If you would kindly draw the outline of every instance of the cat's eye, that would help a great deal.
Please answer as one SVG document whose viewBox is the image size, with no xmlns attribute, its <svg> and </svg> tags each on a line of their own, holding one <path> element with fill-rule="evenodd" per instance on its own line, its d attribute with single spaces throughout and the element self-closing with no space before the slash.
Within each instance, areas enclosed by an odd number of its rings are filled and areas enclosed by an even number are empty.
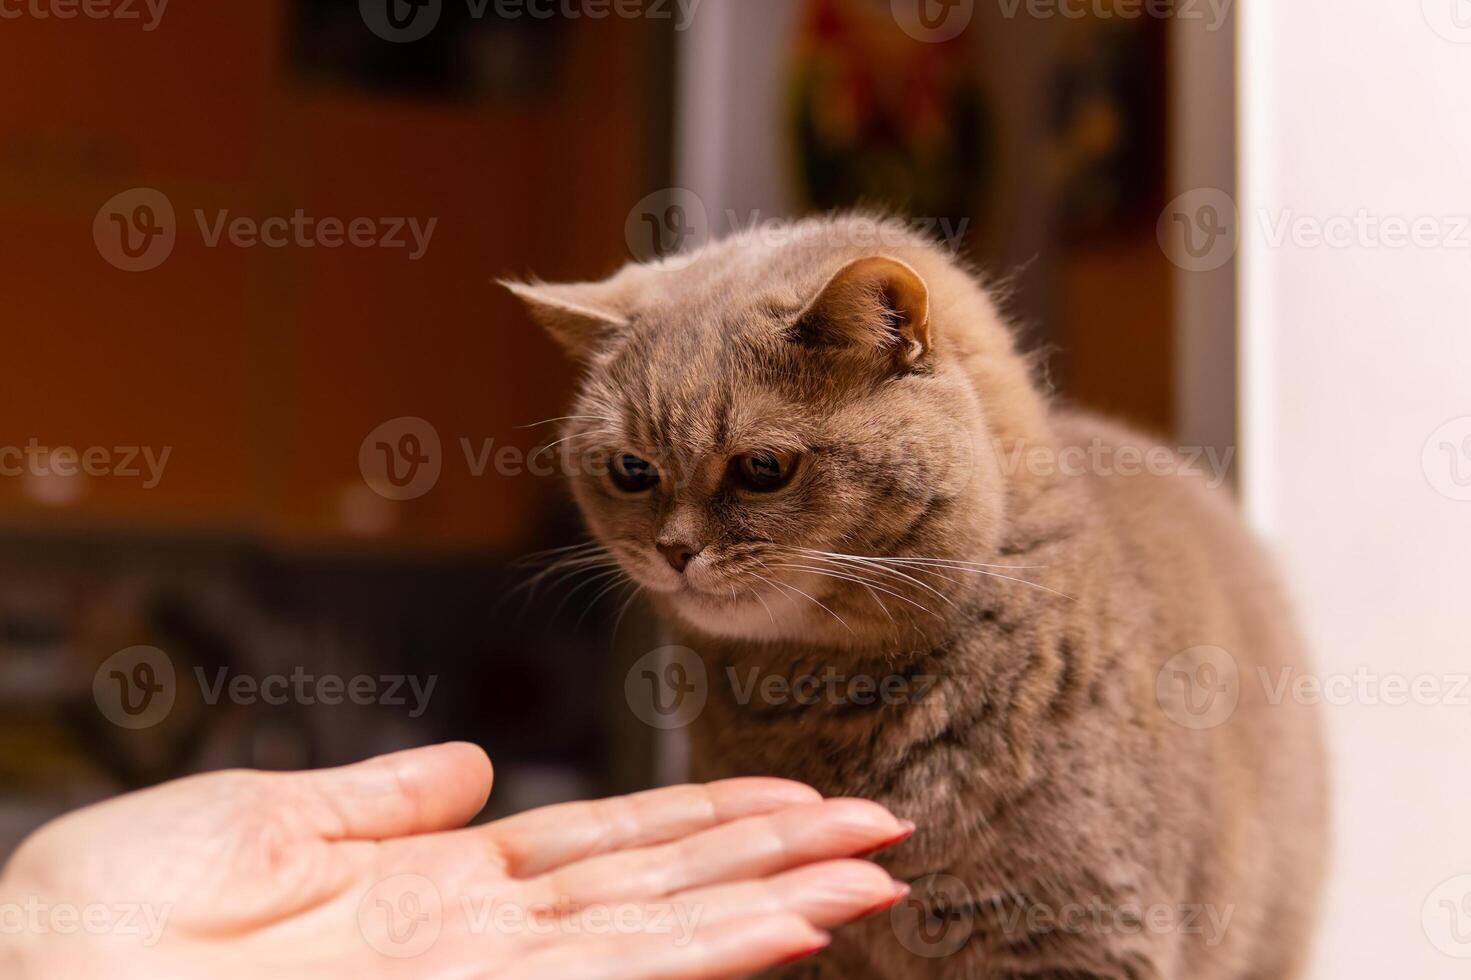
<svg viewBox="0 0 1471 980">
<path fill-rule="evenodd" d="M 635 455 L 624 453 L 614 457 L 610 470 L 611 479 L 618 488 L 626 492 L 635 493 L 649 490 L 659 482 L 659 473 L 654 464 Z"/>
<path fill-rule="evenodd" d="M 744 489 L 757 492 L 770 492 L 780 489 L 788 483 L 795 469 L 796 456 L 790 453 L 768 452 L 758 452 L 736 456 L 731 463 L 731 472 L 736 483 Z"/>
</svg>

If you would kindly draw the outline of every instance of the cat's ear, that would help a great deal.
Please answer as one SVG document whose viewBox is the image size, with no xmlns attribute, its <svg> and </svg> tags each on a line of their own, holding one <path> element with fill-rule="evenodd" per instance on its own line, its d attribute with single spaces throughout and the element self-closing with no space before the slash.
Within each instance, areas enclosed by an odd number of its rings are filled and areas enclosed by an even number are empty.
<svg viewBox="0 0 1471 980">
<path fill-rule="evenodd" d="M 796 331 L 802 342 L 813 345 L 855 348 L 891 355 L 908 368 L 922 360 L 930 350 L 929 292 L 923 279 L 909 264 L 887 256 L 875 256 L 852 261 L 831 277 L 797 320 Z"/>
<path fill-rule="evenodd" d="M 500 280 L 500 284 L 522 300 L 533 317 L 568 354 L 577 359 L 587 358 L 610 336 L 628 326 L 628 316 L 619 310 L 614 291 L 605 283 L 584 283 L 554 284 Z"/>
</svg>

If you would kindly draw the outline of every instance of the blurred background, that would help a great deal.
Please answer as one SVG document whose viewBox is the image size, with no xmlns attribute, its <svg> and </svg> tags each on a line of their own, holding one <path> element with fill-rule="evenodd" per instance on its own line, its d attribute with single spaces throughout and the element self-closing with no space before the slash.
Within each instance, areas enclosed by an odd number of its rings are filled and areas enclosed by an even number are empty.
<svg viewBox="0 0 1471 980">
<path fill-rule="evenodd" d="M 1277 288 L 1296 243 L 1253 244 L 1247 207 L 1288 204 L 1332 215 L 1386 187 L 1385 211 L 1446 210 L 1465 162 L 1467 47 L 1415 11 L 1309 1 L 1243 26 L 1230 0 L 340 0 L 256 0 L 250 3 L 28 0 L 0 5 L 0 737 L 0 857 L 37 824 L 80 804 L 204 768 L 321 766 L 437 739 L 476 740 L 498 761 L 493 815 L 561 799 L 630 790 L 676 776 L 665 743 L 627 709 L 622 687 L 628 665 L 659 642 L 644 613 L 621 589 L 581 578 L 525 587 L 534 554 L 582 539 L 562 481 L 534 457 L 570 394 L 574 373 L 494 278 L 582 279 L 778 218 L 862 203 L 908 215 L 985 272 L 1061 398 L 1117 415 L 1178 446 L 1207 448 L 1236 464 L 1252 519 L 1279 547 L 1306 602 L 1309 630 L 1346 668 L 1394 645 L 1388 624 L 1419 623 L 1426 648 L 1465 653 L 1464 621 L 1423 615 L 1464 586 L 1465 507 L 1420 469 L 1423 440 L 1466 405 L 1464 306 L 1422 263 L 1374 284 L 1384 252 L 1314 250 L 1296 294 Z M 1407 591 L 1393 609 L 1343 587 L 1354 560 L 1395 567 L 1439 571 L 1437 597 Z M 1353 885 L 1405 894 L 1402 934 L 1417 936 L 1437 864 L 1407 877 L 1367 864 Z M 1385 349 L 1383 295 L 1441 295 L 1396 326 L 1425 340 L 1414 362 L 1351 385 L 1409 348 Z M 1350 437 L 1368 392 L 1405 424 L 1388 442 Z M 1339 531 L 1412 509 L 1372 554 L 1344 552 Z M 1359 69 L 1392 40 L 1411 73 L 1392 91 Z M 1428 732 L 1399 714 L 1390 741 L 1411 757 Z M 1471 428 L 1447 435 L 1448 465 L 1471 471 Z M 1470 713 L 1429 723 L 1446 745 L 1465 744 Z M 1318 76 L 1306 54 L 1327 21 L 1337 37 Z M 1397 825 L 1356 809 L 1360 844 Z M 272 696 L 270 678 L 300 678 L 313 695 Z M 1441 159 L 1447 169 L 1413 178 L 1405 159 Z M 1378 451 L 1401 478 L 1375 491 Z M 1348 607 L 1386 630 L 1344 626 Z M 1355 123 L 1334 86 L 1357 91 Z"/>
</svg>

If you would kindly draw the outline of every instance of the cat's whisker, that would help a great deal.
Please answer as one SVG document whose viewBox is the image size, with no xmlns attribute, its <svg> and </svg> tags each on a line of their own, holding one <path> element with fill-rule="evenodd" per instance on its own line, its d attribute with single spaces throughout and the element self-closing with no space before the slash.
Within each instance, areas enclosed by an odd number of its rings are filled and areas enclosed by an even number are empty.
<svg viewBox="0 0 1471 980">
<path fill-rule="evenodd" d="M 617 578 L 610 584 L 601 589 L 589 602 L 574 624 L 574 630 L 578 629 L 587 616 L 603 597 L 609 593 L 628 584 L 626 577 Z"/>
<path fill-rule="evenodd" d="M 853 573 L 807 565 L 781 563 L 770 567 L 805 571 L 822 576 L 859 585 L 869 590 L 871 595 L 877 590 L 909 604 L 931 615 L 935 615 L 931 609 L 909 598 Z M 888 613 L 887 608 L 880 602 L 880 606 Z"/>
<path fill-rule="evenodd" d="M 888 567 L 884 559 L 872 558 L 863 558 L 803 548 L 796 550 L 824 560 L 842 565 L 858 567 L 884 573 L 905 580 L 930 592 L 953 607 L 954 603 L 945 595 L 928 584 L 904 572 Z M 958 585 L 956 581 L 943 576 L 946 580 Z"/>
<path fill-rule="evenodd" d="M 767 613 L 773 627 L 776 625 L 775 616 L 767 603 L 754 586 L 749 585 L 745 585 L 746 590 L 761 604 Z"/>
<path fill-rule="evenodd" d="M 824 553 L 833 559 L 854 561 L 889 568 L 891 572 L 900 573 L 893 565 L 939 575 L 938 569 L 984 575 L 1029 586 L 1074 601 L 1075 597 L 1032 581 L 994 571 L 997 567 L 1012 570 L 1045 568 L 1045 565 L 1008 565 L 973 562 L 956 559 L 943 559 L 919 556 L 900 556 L 886 557 L 850 555 L 839 553 Z M 813 548 L 800 550 L 814 552 Z M 953 579 L 940 575 L 953 583 Z"/>
<path fill-rule="evenodd" d="M 585 420 L 590 421 L 600 421 L 615 425 L 617 420 L 609 417 L 594 415 L 568 415 L 515 426 L 516 429 L 529 429 L 557 422 Z"/>
<path fill-rule="evenodd" d="M 894 623 L 893 616 L 884 603 L 878 597 L 876 589 L 923 609 L 923 607 L 916 603 L 858 576 L 836 573 L 829 570 L 805 565 L 787 564 L 779 564 L 772 567 L 806 571 L 822 576 L 859 585 L 867 591 L 889 620 Z"/>
<path fill-rule="evenodd" d="M 923 556 L 894 556 L 885 558 L 881 560 L 902 563 L 932 562 L 942 562 L 954 565 L 986 569 L 997 569 L 1018 570 L 1041 569 L 1048 567 L 1047 565 L 1017 565 L 993 563 L 981 563 L 958 559 L 946 559 Z"/>
<path fill-rule="evenodd" d="M 512 592 L 525 588 L 528 594 L 528 601 L 533 598 L 538 588 L 547 580 L 554 587 L 576 573 L 602 568 L 616 567 L 619 562 L 609 554 L 591 554 L 566 558 L 552 564 L 530 577 Z"/>
<path fill-rule="evenodd" d="M 825 611 L 841 624 L 849 633 L 853 632 L 852 628 L 839 616 L 823 603 L 796 587 L 785 583 L 767 578 L 756 573 L 752 573 L 774 587 L 790 590 L 807 599 Z"/>
<path fill-rule="evenodd" d="M 553 587 L 570 576 L 580 572 L 615 565 L 616 561 L 602 546 L 594 542 L 580 544 L 551 549 L 524 557 L 517 563 L 524 566 L 546 561 L 545 566 L 507 590 L 494 605 L 493 611 L 498 611 L 516 597 L 524 594 L 524 600 L 521 606 L 521 614 L 526 613 L 542 584 L 551 579 Z"/>
<path fill-rule="evenodd" d="M 589 585 L 606 580 L 610 577 L 616 577 L 624 574 L 621 567 L 614 568 L 591 575 L 584 579 L 567 592 L 552 613 L 551 619 L 556 620 L 573 596 Z"/>
<path fill-rule="evenodd" d="M 578 552 L 593 552 L 605 550 L 601 544 L 593 541 L 589 541 L 576 544 L 530 553 L 519 558 L 513 563 L 518 566 L 533 565 L 555 557 Z"/>
<path fill-rule="evenodd" d="M 536 460 L 557 446 L 578 438 L 599 435 L 610 434 L 615 430 L 609 429 L 600 429 L 574 433 L 554 441 L 538 449 L 532 458 Z"/>
<path fill-rule="evenodd" d="M 630 579 L 626 584 L 633 585 L 633 590 L 623 602 L 613 624 L 611 636 L 616 639 L 619 628 L 626 614 L 634 602 L 643 590 L 643 586 Z"/>
<path fill-rule="evenodd" d="M 1077 601 L 1075 597 L 1036 582 L 1014 576 L 1006 575 L 982 568 L 959 567 L 936 561 L 931 563 L 916 564 L 916 567 L 928 567 L 932 564 L 936 567 L 1009 581 L 1028 586 L 1073 601 Z"/>
</svg>

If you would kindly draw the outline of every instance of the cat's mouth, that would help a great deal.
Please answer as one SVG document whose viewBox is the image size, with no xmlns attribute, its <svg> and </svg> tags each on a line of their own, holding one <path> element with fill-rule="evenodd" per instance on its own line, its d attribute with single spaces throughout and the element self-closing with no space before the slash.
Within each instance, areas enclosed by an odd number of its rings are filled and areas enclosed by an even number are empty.
<svg viewBox="0 0 1471 980">
<path fill-rule="evenodd" d="M 744 588 L 733 578 L 712 567 L 698 568 L 692 566 L 684 572 L 675 572 L 669 569 L 653 568 L 643 576 L 648 587 L 675 602 L 686 603 L 707 611 L 727 609 L 750 602 L 749 590 Z"/>
</svg>

